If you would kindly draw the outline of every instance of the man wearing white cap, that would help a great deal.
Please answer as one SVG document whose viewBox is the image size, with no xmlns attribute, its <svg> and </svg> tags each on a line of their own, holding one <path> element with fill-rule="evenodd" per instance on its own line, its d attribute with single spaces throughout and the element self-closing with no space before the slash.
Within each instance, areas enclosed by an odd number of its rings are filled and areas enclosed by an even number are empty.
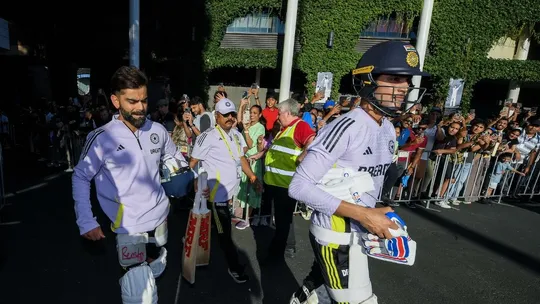
<svg viewBox="0 0 540 304">
<path fill-rule="evenodd" d="M 244 267 L 239 264 L 237 251 L 231 236 L 231 217 L 228 206 L 233 196 L 238 190 L 242 170 L 256 189 L 262 189 L 262 185 L 251 169 L 244 155 L 247 149 L 247 145 L 241 133 L 233 127 L 237 113 L 234 103 L 225 97 L 216 104 L 216 126 L 200 134 L 195 143 L 190 164 L 191 168 L 195 167 L 199 162 L 208 174 L 208 187 L 209 203 L 212 209 L 213 217 L 218 233 L 220 247 L 224 251 L 228 265 L 228 272 L 237 283 L 245 283 L 248 279 L 244 272 Z"/>
</svg>

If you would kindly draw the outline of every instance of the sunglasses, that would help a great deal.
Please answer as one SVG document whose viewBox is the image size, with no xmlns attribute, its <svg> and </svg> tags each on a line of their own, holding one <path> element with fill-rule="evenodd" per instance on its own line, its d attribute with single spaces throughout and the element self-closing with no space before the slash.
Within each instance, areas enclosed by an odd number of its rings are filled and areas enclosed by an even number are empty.
<svg viewBox="0 0 540 304">
<path fill-rule="evenodd" d="M 237 113 L 233 112 L 230 112 L 225 114 L 218 113 L 225 118 L 230 117 L 236 118 L 237 117 Z"/>
<path fill-rule="evenodd" d="M 423 131 L 427 129 L 427 127 L 418 127 L 417 130 Z"/>
</svg>

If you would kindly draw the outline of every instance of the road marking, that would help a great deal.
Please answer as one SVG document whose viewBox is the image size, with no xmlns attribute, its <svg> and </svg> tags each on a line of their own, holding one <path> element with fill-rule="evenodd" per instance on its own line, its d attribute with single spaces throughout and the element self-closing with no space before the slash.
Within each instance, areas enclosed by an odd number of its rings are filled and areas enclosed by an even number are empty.
<svg viewBox="0 0 540 304">
<path fill-rule="evenodd" d="M 11 198 L 19 194 L 22 194 L 26 192 L 44 187 L 48 185 L 48 181 L 50 181 L 56 179 L 65 175 L 66 173 L 62 172 L 62 173 L 53 174 L 45 177 L 42 180 L 42 182 L 32 186 L 19 190 L 5 194 L 4 198 Z"/>
</svg>

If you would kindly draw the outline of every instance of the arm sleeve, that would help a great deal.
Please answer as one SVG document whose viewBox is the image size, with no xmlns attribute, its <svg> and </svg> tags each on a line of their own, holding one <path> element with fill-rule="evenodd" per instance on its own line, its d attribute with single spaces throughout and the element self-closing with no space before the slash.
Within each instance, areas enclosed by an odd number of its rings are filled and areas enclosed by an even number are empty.
<svg viewBox="0 0 540 304">
<path fill-rule="evenodd" d="M 72 178 L 72 190 L 75 206 L 76 222 L 79 228 L 81 235 L 99 226 L 99 225 L 91 210 L 90 193 L 90 182 L 99 171 L 101 169 L 103 162 L 103 148 L 99 142 L 98 137 L 104 137 L 103 130 L 98 129 L 87 136 L 86 143 L 83 149 L 80 161 L 74 169 L 74 172 Z"/>
<path fill-rule="evenodd" d="M 211 146 L 211 138 L 209 137 L 213 136 L 207 132 L 205 132 L 201 134 L 197 138 L 193 148 L 192 157 L 199 160 L 203 160 L 207 159 Z"/>
<path fill-rule="evenodd" d="M 314 209 L 329 216 L 334 214 L 341 202 L 341 200 L 317 187 L 318 183 L 323 177 L 332 167 L 340 157 L 348 152 L 350 143 L 354 137 L 352 132 L 354 120 L 348 117 L 334 121 L 321 131 L 320 135 L 316 137 L 315 141 L 310 145 L 306 156 L 297 168 L 296 172 L 289 187 L 289 196 L 305 203 Z M 359 138 L 364 138 L 357 134 Z"/>
<path fill-rule="evenodd" d="M 200 119 L 200 131 L 203 132 L 207 130 L 211 127 L 211 120 L 209 116 L 210 115 L 202 115 Z"/>
<path fill-rule="evenodd" d="M 294 138 L 296 142 L 300 147 L 304 148 L 309 140 L 314 136 L 315 136 L 315 133 L 307 123 L 303 121 L 300 121 L 297 126 L 295 130 Z"/>
</svg>

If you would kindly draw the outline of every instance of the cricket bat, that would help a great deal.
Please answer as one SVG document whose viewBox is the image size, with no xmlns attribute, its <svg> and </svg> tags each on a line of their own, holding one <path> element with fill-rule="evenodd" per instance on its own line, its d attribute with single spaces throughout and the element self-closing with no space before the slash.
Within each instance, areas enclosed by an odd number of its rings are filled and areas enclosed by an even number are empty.
<svg viewBox="0 0 540 304">
<path fill-rule="evenodd" d="M 198 182 L 198 190 L 195 196 L 193 207 L 189 214 L 185 237 L 182 260 L 182 275 L 189 283 L 194 284 L 195 282 L 195 277 L 197 262 L 197 256 L 198 244 L 201 222 L 201 214 L 200 205 L 202 194 L 202 179 L 199 175 Z"/>
<path fill-rule="evenodd" d="M 211 224 L 211 213 L 207 205 L 207 199 L 201 195 L 200 202 L 200 216 L 201 220 L 199 234 L 196 263 L 196 266 L 205 266 L 209 264 L 210 258 Z M 198 179 L 202 182 L 199 185 L 203 190 L 207 188 L 207 180 L 208 176 L 207 172 L 201 172 Z"/>
</svg>

